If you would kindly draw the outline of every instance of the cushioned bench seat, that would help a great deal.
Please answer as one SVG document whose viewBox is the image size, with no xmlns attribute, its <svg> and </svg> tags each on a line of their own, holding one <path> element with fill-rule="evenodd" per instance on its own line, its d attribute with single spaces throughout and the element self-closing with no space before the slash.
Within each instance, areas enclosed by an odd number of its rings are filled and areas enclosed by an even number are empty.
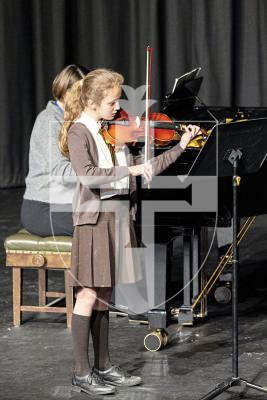
<svg viewBox="0 0 267 400">
<path fill-rule="evenodd" d="M 15 326 L 21 325 L 21 314 L 23 311 L 65 313 L 67 317 L 67 326 L 71 327 L 71 318 L 73 306 L 73 293 L 72 288 L 68 286 L 68 281 L 71 256 L 72 237 L 64 236 L 47 237 L 43 238 L 32 234 L 23 229 L 5 239 L 6 261 L 6 266 L 13 268 L 13 321 Z M 38 280 L 39 302 L 38 306 L 22 305 L 22 270 L 31 268 L 38 269 Z M 47 292 L 46 277 L 47 270 L 60 270 L 64 270 L 65 280 L 65 292 Z M 57 307 L 54 305 L 65 297 L 66 307 Z M 57 299 L 47 304 L 47 298 L 55 298 Z"/>
<path fill-rule="evenodd" d="M 6 251 L 10 253 L 18 251 L 26 253 L 28 252 L 33 253 L 35 252 L 54 253 L 62 252 L 67 253 L 71 253 L 72 241 L 72 237 L 67 236 L 45 237 L 44 238 L 39 236 L 30 234 L 29 232 L 24 229 L 22 229 L 14 234 L 8 237 L 5 241 L 5 245 Z"/>
</svg>

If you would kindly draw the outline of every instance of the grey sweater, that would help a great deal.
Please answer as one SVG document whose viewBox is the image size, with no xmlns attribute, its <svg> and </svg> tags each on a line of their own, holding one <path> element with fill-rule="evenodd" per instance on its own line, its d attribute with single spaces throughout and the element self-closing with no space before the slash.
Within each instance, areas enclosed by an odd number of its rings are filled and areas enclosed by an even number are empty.
<svg viewBox="0 0 267 400">
<path fill-rule="evenodd" d="M 45 109 L 38 115 L 33 128 L 30 141 L 29 164 L 29 171 L 26 180 L 26 189 L 24 197 L 26 199 L 56 204 L 71 204 L 77 182 L 77 178 L 69 160 L 61 155 L 58 144 L 58 138 L 63 119 L 63 111 L 54 102 L 49 101 Z"/>
</svg>

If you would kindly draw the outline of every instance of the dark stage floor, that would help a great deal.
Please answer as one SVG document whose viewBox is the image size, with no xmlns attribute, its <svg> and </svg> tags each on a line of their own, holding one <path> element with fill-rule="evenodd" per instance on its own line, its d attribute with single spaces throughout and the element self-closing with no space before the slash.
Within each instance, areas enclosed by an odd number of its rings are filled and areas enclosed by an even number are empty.
<svg viewBox="0 0 267 400">
<path fill-rule="evenodd" d="M 151 330 L 145 325 L 130 325 L 127 318 L 112 315 L 110 340 L 112 360 L 131 372 L 143 376 L 143 386 L 118 390 L 116 395 L 111 397 L 120 400 L 197 400 L 216 385 L 232 374 L 231 308 L 229 305 L 218 304 L 210 297 L 208 307 L 209 313 L 206 319 L 197 323 L 192 327 L 179 327 L 177 323 L 172 324 L 168 330 L 172 340 L 164 350 L 154 353 L 146 351 L 143 346 L 144 336 Z M 0 287 L 0 400 L 21 400 L 84 399 L 89 396 L 70 392 L 70 383 L 72 372 L 72 348 L 70 331 L 66 329 L 65 317 L 50 314 L 24 315 L 24 322 L 20 328 L 14 328 L 12 324 L 12 301 L 11 270 L 4 267 L 5 259 L 3 247 L 4 238 L 19 228 L 19 209 L 23 189 L 0 190 L 1 201 L 0 216 L 1 229 L 0 236 L 0 254 L 1 258 Z M 240 251 L 241 256 L 239 320 L 239 372 L 241 377 L 267 387 L 267 226 L 267 216 L 258 216 L 250 232 L 242 243 Z M 267 399 L 267 394 L 237 386 L 218 396 L 219 399 Z M 35 274 L 28 273 L 27 288 L 32 297 L 36 296 Z M 210 266 L 216 258 L 216 249 L 213 249 L 209 262 Z M 60 278 L 52 276 L 51 280 L 57 282 Z"/>
</svg>

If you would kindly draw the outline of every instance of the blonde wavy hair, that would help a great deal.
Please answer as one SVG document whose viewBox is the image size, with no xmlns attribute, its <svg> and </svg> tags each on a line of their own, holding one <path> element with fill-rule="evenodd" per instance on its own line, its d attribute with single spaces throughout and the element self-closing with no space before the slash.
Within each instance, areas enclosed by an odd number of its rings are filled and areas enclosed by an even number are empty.
<svg viewBox="0 0 267 400">
<path fill-rule="evenodd" d="M 59 145 L 61 153 L 65 156 L 69 158 L 69 152 L 67 140 L 69 130 L 75 120 L 79 118 L 80 115 L 90 100 L 99 106 L 109 90 L 121 85 L 124 80 L 123 76 L 119 73 L 108 69 L 100 68 L 102 69 L 96 69 L 90 72 L 81 80 L 75 83 L 67 93 L 64 105 L 64 122 L 61 129 L 59 137 Z"/>
</svg>

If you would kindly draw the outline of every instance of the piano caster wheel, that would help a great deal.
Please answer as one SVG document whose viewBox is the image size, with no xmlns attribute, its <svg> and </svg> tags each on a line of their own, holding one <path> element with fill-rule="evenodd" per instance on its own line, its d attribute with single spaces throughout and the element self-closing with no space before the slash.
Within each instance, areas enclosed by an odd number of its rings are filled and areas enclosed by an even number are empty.
<svg viewBox="0 0 267 400">
<path fill-rule="evenodd" d="M 163 329 L 156 329 L 156 330 L 152 332 L 145 336 L 144 341 L 144 345 L 146 349 L 152 352 L 153 351 L 157 351 L 163 348 L 167 345 L 168 341 L 168 333 Z"/>
<path fill-rule="evenodd" d="M 217 287 L 214 293 L 214 296 L 217 302 L 223 304 L 227 304 L 231 301 L 232 295 L 231 290 L 231 286 L 229 282 L 226 285 Z"/>
</svg>

